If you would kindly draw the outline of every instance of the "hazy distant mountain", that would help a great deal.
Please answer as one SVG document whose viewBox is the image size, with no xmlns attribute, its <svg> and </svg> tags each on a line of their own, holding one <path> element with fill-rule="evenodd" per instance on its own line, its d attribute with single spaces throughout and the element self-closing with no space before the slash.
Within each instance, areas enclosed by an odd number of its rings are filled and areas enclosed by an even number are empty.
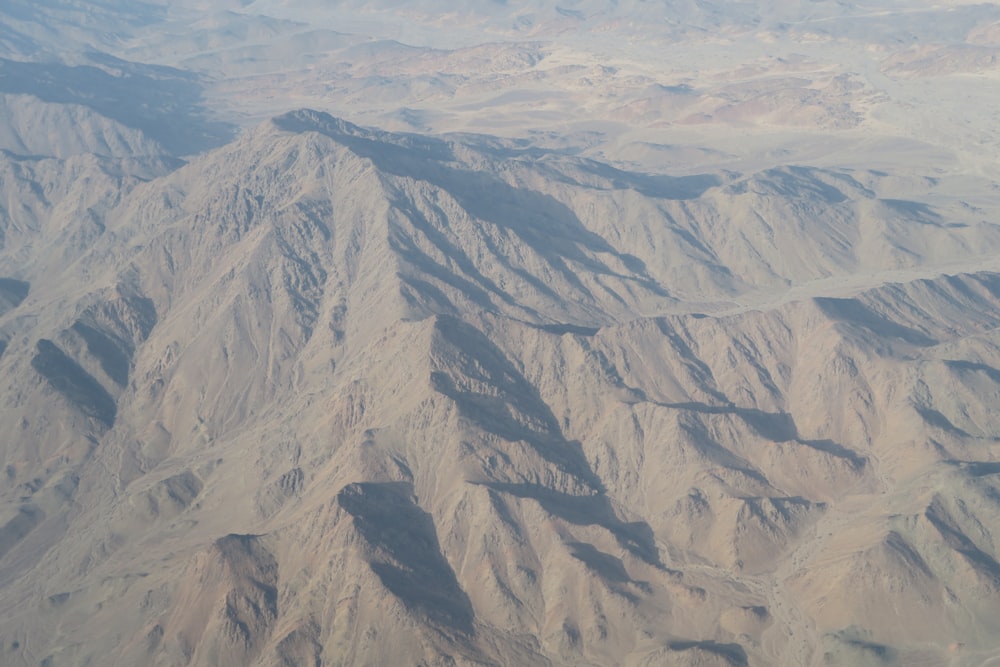
<svg viewBox="0 0 1000 667">
<path fill-rule="evenodd" d="M 876 10 L 850 3 L 626 2 L 337 3 L 248 1 L 119 3 L 60 0 L 0 6 L 0 665 L 21 665 L 986 665 L 1000 653 L 1000 416 L 1000 209 L 994 64 L 1000 12 L 996 4 L 891 2 Z"/>
</svg>

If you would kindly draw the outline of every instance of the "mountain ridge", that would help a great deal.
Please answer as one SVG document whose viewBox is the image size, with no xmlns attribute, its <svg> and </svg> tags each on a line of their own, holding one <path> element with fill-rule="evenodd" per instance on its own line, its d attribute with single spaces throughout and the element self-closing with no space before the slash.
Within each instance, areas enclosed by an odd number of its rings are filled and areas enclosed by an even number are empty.
<svg viewBox="0 0 1000 667">
<path fill-rule="evenodd" d="M 603 664 L 631 661 L 725 664 L 808 664 L 870 646 L 903 660 L 933 637 L 941 657 L 956 637 L 975 651 L 991 650 L 988 618 L 969 626 L 963 609 L 990 608 L 979 588 L 993 577 L 991 444 L 1000 433 L 988 407 L 1000 374 L 995 367 L 998 284 L 992 271 L 850 287 L 860 235 L 844 234 L 840 264 L 761 281 L 779 294 L 839 270 L 846 294 L 794 297 L 754 308 L 751 269 L 729 282 L 681 282 L 649 259 L 669 242 L 642 243 L 619 232 L 640 218 L 607 219 L 607 210 L 642 211 L 644 234 L 687 239 L 681 267 L 700 257 L 708 273 L 724 263 L 722 237 L 696 233 L 750 196 L 759 218 L 732 216 L 728 234 L 776 216 L 792 231 L 811 235 L 810 221 L 838 212 L 837 224 L 853 230 L 860 209 L 909 237 L 908 271 L 931 273 L 941 255 L 993 247 L 990 227 L 948 223 L 954 210 L 879 201 L 880 175 L 798 167 L 701 177 L 681 187 L 574 157 L 462 136 L 429 138 L 372 131 L 312 112 L 295 112 L 121 194 L 101 218 L 103 228 L 61 273 L 16 284 L 0 326 L 7 343 L 0 365 L 9 383 L 0 396 L 10 415 L 4 459 L 9 483 L 0 533 L 0 583 L 11 601 L 0 621 L 23 649 L 4 649 L 14 663 L 78 664 L 97 654 L 152 664 L 380 664 L 420 657 L 429 664 Z M 910 627 L 890 621 L 875 598 L 910 585 L 927 612 Z M 702 312 L 675 295 L 706 303 L 748 300 L 734 312 Z M 872 586 L 829 589 L 863 564 Z M 902 260 L 888 256 L 879 267 L 896 271 Z"/>
</svg>

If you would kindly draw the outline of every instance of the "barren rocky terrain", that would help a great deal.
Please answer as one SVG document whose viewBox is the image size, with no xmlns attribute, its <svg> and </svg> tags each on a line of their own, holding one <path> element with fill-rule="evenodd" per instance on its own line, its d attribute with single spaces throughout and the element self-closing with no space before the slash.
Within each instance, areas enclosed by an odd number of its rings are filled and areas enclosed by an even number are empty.
<svg viewBox="0 0 1000 667">
<path fill-rule="evenodd" d="M 998 165 L 1000 6 L 908 0 L 880 3 L 599 2 L 525 3 L 196 1 L 139 3 L 11 0 L 0 8 L 0 665 L 25 666 L 525 665 L 984 666 L 1000 659 L 1000 177 Z"/>
</svg>

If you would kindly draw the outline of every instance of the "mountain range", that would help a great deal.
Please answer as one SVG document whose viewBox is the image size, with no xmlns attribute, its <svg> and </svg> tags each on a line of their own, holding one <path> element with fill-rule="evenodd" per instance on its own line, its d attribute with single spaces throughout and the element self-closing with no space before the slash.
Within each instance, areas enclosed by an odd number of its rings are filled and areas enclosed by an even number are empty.
<svg viewBox="0 0 1000 667">
<path fill-rule="evenodd" d="M 847 3 L 671 3 L 480 3 L 449 14 L 442 3 L 137 3 L 12 0 L 0 10 L 0 664 L 16 666 L 531 665 L 989 665 L 1000 653 L 1000 412 L 1000 203 L 990 99 L 999 15 L 994 4 L 896 2 L 881 14 Z M 695 69 L 643 60 L 651 38 L 693 58 L 729 44 Z M 965 94 L 927 109 L 916 102 L 953 88 Z M 953 103 L 969 108 L 963 118 L 924 122 Z M 740 60 L 766 34 L 775 52 Z M 834 67 L 832 54 L 852 52 L 861 68 Z"/>
</svg>

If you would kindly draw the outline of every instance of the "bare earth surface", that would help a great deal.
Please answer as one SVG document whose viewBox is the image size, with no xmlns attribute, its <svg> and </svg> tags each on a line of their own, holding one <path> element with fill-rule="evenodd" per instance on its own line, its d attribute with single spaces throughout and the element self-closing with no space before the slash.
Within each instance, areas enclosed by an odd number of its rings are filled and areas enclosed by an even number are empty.
<svg viewBox="0 0 1000 667">
<path fill-rule="evenodd" d="M 143 3 L 8 0 L 0 10 L 0 665 L 20 666 L 526 665 L 981 666 L 1000 664 L 1000 5 L 962 2 L 788 3 L 589 1 L 509 3 L 255 1 Z"/>
</svg>

